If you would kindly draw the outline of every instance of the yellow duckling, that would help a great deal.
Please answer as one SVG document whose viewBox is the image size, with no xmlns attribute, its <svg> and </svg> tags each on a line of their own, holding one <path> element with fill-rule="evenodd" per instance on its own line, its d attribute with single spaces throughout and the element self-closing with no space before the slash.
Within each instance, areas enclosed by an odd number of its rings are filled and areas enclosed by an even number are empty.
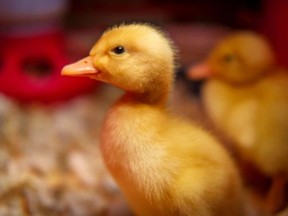
<svg viewBox="0 0 288 216">
<path fill-rule="evenodd" d="M 167 111 L 167 101 L 172 87 L 174 75 L 174 63 L 175 51 L 171 42 L 161 31 L 145 24 L 130 24 L 117 26 L 106 31 L 90 51 L 90 56 L 63 68 L 62 74 L 72 76 L 85 76 L 115 85 L 125 91 L 124 96 L 112 106 L 107 115 L 103 127 L 101 148 L 106 165 L 120 187 L 134 212 L 140 216 L 171 216 L 175 215 L 220 216 L 243 216 L 242 188 L 239 176 L 231 159 L 227 153 L 208 133 L 197 127 L 175 117 Z"/>
<path fill-rule="evenodd" d="M 284 187 L 287 180 L 288 167 L 288 72 L 276 67 L 274 54 L 266 40 L 261 36 L 255 33 L 246 31 L 233 34 L 226 38 L 216 46 L 208 57 L 204 62 L 193 67 L 188 71 L 188 76 L 193 79 L 210 76 L 210 79 L 205 83 L 203 91 L 203 100 L 204 106 L 209 116 L 216 126 L 234 140 L 242 158 L 251 162 L 266 175 L 273 177 L 272 181 L 272 185 L 268 193 L 267 202 L 268 207 L 271 211 L 275 211 L 283 205 Z"/>
</svg>

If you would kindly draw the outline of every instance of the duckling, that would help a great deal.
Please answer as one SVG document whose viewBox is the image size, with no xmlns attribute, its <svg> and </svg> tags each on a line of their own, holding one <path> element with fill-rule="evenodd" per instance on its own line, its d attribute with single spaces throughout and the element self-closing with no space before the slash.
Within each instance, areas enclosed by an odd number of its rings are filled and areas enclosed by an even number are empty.
<svg viewBox="0 0 288 216">
<path fill-rule="evenodd" d="M 169 112 L 167 102 L 173 85 L 175 62 L 175 49 L 173 44 L 166 34 L 151 25 L 137 23 L 119 25 L 106 30 L 90 51 L 89 56 L 73 64 L 64 67 L 61 75 L 76 76 L 84 76 L 114 85 L 125 91 L 124 95 L 111 107 L 105 118 L 101 138 L 101 149 L 106 166 L 116 181 L 136 215 L 143 216 L 171 216 L 175 215 L 220 216 L 243 216 L 243 198 L 241 181 L 237 170 L 231 157 L 215 139 L 202 129 L 174 116 Z"/>
<path fill-rule="evenodd" d="M 277 66 L 273 51 L 264 37 L 254 32 L 246 31 L 242 31 L 233 34 L 222 40 L 211 52 L 207 59 L 189 69 L 188 76 L 192 79 L 209 78 L 205 83 L 202 91 L 204 108 L 215 126 L 231 138 L 235 143 L 240 155 L 242 161 L 248 161 L 253 164 L 263 173 L 268 176 L 272 177 L 272 183 L 266 198 L 266 206 L 269 211 L 275 212 L 285 205 L 284 200 L 284 187 L 287 181 L 288 167 L 288 72 Z"/>
</svg>

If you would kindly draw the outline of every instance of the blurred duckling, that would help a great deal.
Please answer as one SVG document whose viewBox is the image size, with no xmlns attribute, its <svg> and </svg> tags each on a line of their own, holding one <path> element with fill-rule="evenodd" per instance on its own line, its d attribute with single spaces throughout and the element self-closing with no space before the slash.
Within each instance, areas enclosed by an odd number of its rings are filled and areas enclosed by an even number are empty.
<svg viewBox="0 0 288 216">
<path fill-rule="evenodd" d="M 133 211 L 140 216 L 170 216 L 175 215 L 220 216 L 243 216 L 243 198 L 241 182 L 237 171 L 232 160 L 228 154 L 216 140 L 200 128 L 184 121 L 174 116 L 167 111 L 167 103 L 174 79 L 175 59 L 175 50 L 173 44 L 164 33 L 155 28 L 145 24 L 130 24 L 117 26 L 107 30 L 93 47 L 89 56 L 73 64 L 66 66 L 62 71 L 62 75 L 75 76 L 84 76 L 111 84 L 124 90 L 124 96 L 114 104 L 107 114 L 103 125 L 101 148 L 106 165 L 126 197 Z"/>
<path fill-rule="evenodd" d="M 205 61 L 190 68 L 188 72 L 188 77 L 195 79 L 210 77 L 205 83 L 202 91 L 204 106 L 208 115 L 216 126 L 234 140 L 239 151 L 243 161 L 249 161 L 265 174 L 272 177 L 272 184 L 267 196 L 266 204 L 268 209 L 273 212 L 278 210 L 285 205 L 284 197 L 288 171 L 288 76 L 287 71 L 276 66 L 274 54 L 266 40 L 260 35 L 256 33 L 247 31 L 231 34 L 215 47 Z"/>
</svg>

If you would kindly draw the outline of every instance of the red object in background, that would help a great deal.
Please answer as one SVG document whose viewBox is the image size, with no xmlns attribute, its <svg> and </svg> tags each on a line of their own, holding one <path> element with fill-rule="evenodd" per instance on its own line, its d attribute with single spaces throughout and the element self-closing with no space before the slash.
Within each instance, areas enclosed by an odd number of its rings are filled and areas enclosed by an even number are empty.
<svg viewBox="0 0 288 216">
<path fill-rule="evenodd" d="M 8 96 L 13 97 L 21 101 L 28 102 L 34 101 L 41 102 L 50 102 L 68 99 L 78 94 L 86 92 L 90 90 L 96 85 L 96 81 L 90 80 L 86 78 L 79 78 L 63 77 L 60 73 L 63 66 L 70 62 L 64 52 L 64 41 L 60 32 L 53 32 L 55 33 L 44 34 L 35 36 L 17 37 L 4 37 L 0 38 L 0 91 Z"/>
<path fill-rule="evenodd" d="M 275 50 L 280 64 L 288 67 L 288 27 L 287 23 L 288 19 L 288 0 L 273 0 L 275 1 L 268 0 L 264 0 L 264 16 L 262 22 L 261 31 L 270 39 L 273 46 Z"/>
</svg>

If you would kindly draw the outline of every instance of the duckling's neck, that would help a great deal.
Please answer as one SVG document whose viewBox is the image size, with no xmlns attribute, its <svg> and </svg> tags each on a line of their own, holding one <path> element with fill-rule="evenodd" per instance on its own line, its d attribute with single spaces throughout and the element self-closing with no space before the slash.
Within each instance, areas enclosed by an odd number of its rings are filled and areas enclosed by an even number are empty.
<svg viewBox="0 0 288 216">
<path fill-rule="evenodd" d="M 163 78 L 161 79 L 155 80 L 155 82 L 153 82 L 147 85 L 139 92 L 127 92 L 124 96 L 124 98 L 133 102 L 145 104 L 152 106 L 161 107 L 166 108 L 167 106 L 168 101 L 170 97 L 171 91 L 172 91 L 174 82 L 173 83 L 173 78 L 169 76 L 163 76 Z M 169 74 L 173 74 L 171 73 L 166 73 Z"/>
<path fill-rule="evenodd" d="M 152 106 L 154 106 L 160 108 L 166 108 L 167 106 L 168 100 L 170 95 L 170 91 L 168 89 L 167 91 L 155 92 L 136 93 L 130 92 L 126 92 L 122 98 L 121 99 L 120 98 L 121 102 L 133 103 L 137 103 L 146 104 Z"/>
</svg>

